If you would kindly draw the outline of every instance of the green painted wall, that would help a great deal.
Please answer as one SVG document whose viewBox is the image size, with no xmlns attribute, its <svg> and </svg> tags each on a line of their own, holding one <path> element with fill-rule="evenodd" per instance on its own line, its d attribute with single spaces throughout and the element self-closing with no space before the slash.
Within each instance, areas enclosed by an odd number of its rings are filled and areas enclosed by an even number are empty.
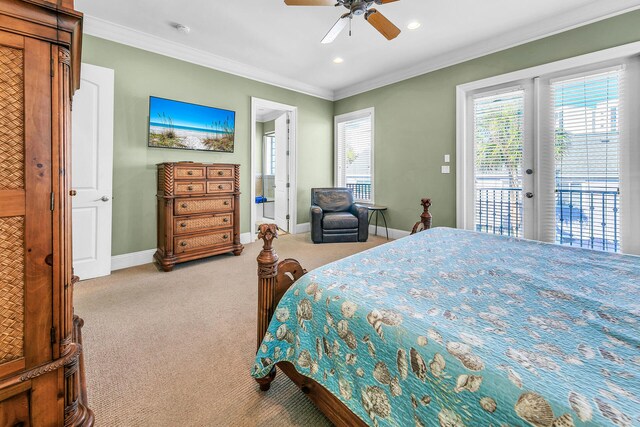
<svg viewBox="0 0 640 427">
<path fill-rule="evenodd" d="M 251 96 L 258 97 L 298 107 L 298 159 L 300 172 L 298 178 L 298 223 L 309 222 L 310 187 L 331 185 L 333 178 L 333 103 L 321 99 L 250 80 L 86 35 L 83 42 L 83 62 L 115 69 L 115 114 L 113 196 L 113 255 L 150 249 L 156 247 L 156 164 L 167 161 L 191 161 L 237 163 L 241 164 L 241 232 L 250 231 L 250 186 L 254 184 L 250 176 L 250 134 Z M 147 148 L 148 100 L 149 95 L 213 106 L 236 111 L 236 140 L 234 153 L 214 153 L 152 148 Z"/>
<path fill-rule="evenodd" d="M 455 111 L 456 107 L 455 90 L 457 85 L 608 48 L 640 40 L 640 10 L 616 17 L 424 75 L 336 102 L 334 111 L 336 115 L 375 106 L 375 203 L 389 206 L 390 228 L 409 230 L 418 219 L 421 209 L 419 200 L 427 195 L 433 199 L 434 224 L 438 226 L 456 226 L 455 145 L 456 130 Z M 440 174 L 444 154 L 452 155 L 452 173 L 448 175 Z"/>
<path fill-rule="evenodd" d="M 275 120 L 270 120 L 272 121 L 265 122 L 263 125 L 264 133 L 275 132 Z"/>
</svg>

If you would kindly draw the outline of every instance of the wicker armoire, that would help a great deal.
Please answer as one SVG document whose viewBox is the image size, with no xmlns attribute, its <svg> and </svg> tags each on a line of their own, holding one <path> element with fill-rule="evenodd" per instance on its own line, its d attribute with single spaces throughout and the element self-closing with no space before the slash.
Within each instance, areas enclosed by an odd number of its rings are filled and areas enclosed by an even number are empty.
<svg viewBox="0 0 640 427">
<path fill-rule="evenodd" d="M 86 406 L 80 329 L 83 321 L 74 316 L 72 302 L 73 285 L 78 280 L 73 276 L 71 242 L 71 203 L 70 114 L 72 95 L 79 85 L 82 15 L 74 10 L 73 0 L 0 0 L 0 426 L 89 426 L 93 424 L 93 414 Z"/>
</svg>

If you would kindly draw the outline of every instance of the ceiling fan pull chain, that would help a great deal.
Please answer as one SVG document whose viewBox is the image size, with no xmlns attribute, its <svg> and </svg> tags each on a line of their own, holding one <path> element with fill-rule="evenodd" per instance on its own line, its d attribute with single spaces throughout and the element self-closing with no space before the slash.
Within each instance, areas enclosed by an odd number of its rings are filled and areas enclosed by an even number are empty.
<svg viewBox="0 0 640 427">
<path fill-rule="evenodd" d="M 352 28 L 353 14 L 350 15 L 349 28 L 349 35 L 351 38 L 352 34 Z"/>
</svg>

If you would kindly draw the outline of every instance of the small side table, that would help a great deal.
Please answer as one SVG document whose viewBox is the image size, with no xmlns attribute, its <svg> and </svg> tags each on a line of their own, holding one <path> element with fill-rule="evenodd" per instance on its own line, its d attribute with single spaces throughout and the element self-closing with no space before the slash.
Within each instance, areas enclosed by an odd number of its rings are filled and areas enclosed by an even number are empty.
<svg viewBox="0 0 640 427">
<path fill-rule="evenodd" d="M 374 214 L 376 218 L 375 227 L 375 235 L 378 236 L 378 219 L 379 215 L 382 215 L 386 232 L 387 241 L 388 239 L 389 241 L 388 228 L 384 212 L 388 209 L 386 206 L 376 205 L 371 205 L 369 206 L 365 206 L 371 213 L 368 222 L 370 226 L 370 224 Z"/>
</svg>

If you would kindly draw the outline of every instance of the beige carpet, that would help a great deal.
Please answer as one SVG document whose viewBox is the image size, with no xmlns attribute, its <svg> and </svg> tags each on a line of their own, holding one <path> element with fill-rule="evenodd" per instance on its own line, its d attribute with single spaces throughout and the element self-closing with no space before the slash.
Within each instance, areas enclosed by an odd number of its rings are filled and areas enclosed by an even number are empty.
<svg viewBox="0 0 640 427">
<path fill-rule="evenodd" d="M 255 348 L 257 289 L 256 261 L 261 245 L 254 243 L 246 246 L 244 253 L 238 257 L 226 255 L 180 265 L 171 273 L 162 273 L 152 264 L 115 272 L 109 277 L 81 282 L 75 288 L 75 312 L 86 320 L 83 332 L 89 405 L 95 412 L 97 426 L 319 426 L 330 425 L 327 420 L 285 376 L 280 373 L 268 393 L 261 393 L 250 374 Z M 368 243 L 312 245 L 308 234 L 281 236 L 274 245 L 281 259 L 295 257 L 309 270 L 332 261 L 386 242 L 383 238 L 371 236 Z"/>
</svg>

